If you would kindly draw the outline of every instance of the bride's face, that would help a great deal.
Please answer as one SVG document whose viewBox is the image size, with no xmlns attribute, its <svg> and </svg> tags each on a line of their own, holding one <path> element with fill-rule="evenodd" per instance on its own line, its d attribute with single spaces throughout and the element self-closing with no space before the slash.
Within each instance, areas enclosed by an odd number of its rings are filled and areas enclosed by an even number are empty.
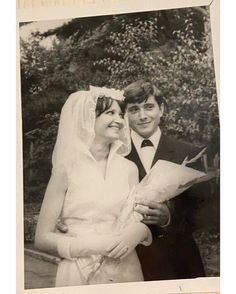
<svg viewBox="0 0 236 294">
<path fill-rule="evenodd" d="M 119 105 L 117 101 L 113 101 L 113 102 L 110 108 L 106 110 L 100 115 L 96 118 L 95 125 L 95 135 L 97 139 L 101 139 L 107 141 L 110 143 L 120 138 L 120 131 L 124 126 L 124 114 L 123 114 Z"/>
</svg>

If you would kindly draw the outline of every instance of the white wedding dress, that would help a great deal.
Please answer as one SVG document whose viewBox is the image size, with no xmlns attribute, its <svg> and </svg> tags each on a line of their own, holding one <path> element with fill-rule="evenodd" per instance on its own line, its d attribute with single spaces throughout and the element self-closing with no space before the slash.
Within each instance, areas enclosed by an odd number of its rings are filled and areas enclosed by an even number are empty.
<svg viewBox="0 0 236 294">
<path fill-rule="evenodd" d="M 69 187 L 65 199 L 63 207 L 62 216 L 63 222 L 68 226 L 68 234 L 76 236 L 83 242 L 83 236 L 87 236 L 84 240 L 90 235 L 93 236 L 107 234 L 114 234 L 122 210 L 126 204 L 130 190 L 128 180 L 129 161 L 116 153 L 117 147 L 115 143 L 110 152 L 107 165 L 105 178 L 98 168 L 97 163 L 90 152 L 85 149 L 77 159 L 73 166 L 69 175 Z M 135 250 L 122 260 L 118 259 L 113 259 L 106 257 L 102 257 L 102 262 L 96 262 L 98 256 L 83 257 L 73 260 L 63 259 L 58 266 L 56 281 L 56 286 L 71 286 L 92 284 L 113 283 L 137 281 L 142 281 L 143 277 L 140 264 Z"/>
</svg>

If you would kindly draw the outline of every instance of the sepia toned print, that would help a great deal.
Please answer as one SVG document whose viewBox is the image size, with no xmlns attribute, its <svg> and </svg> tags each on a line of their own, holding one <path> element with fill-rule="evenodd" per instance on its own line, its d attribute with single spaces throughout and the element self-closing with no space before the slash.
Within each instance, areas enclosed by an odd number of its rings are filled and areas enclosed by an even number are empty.
<svg viewBox="0 0 236 294">
<path fill-rule="evenodd" d="M 220 276 L 219 259 L 220 255 L 219 182 L 219 122 L 217 93 L 209 6 L 198 6 L 171 9 L 142 11 L 131 13 L 107 14 L 96 16 L 19 22 L 19 46 L 23 156 L 24 252 L 24 289 L 52 288 L 56 287 L 88 285 L 146 281 L 163 281 L 202 278 L 216 278 Z M 96 160 L 96 137 L 111 146 L 121 139 L 123 130 L 128 130 L 126 139 L 120 141 L 127 147 L 126 151 L 117 153 L 110 161 L 111 182 L 109 188 L 98 183 L 99 175 L 90 169 L 90 163 L 81 162 L 81 154 L 78 160 L 78 170 L 74 169 L 73 174 L 74 187 L 63 182 L 68 175 L 68 161 L 74 166 L 77 161 L 73 152 L 74 147 L 80 149 L 87 139 L 82 135 L 79 144 L 69 134 L 71 130 L 69 119 L 85 124 L 85 129 L 90 132 L 95 128 L 95 135 L 88 140 L 88 150 Z M 163 183 L 162 175 L 173 172 L 176 167 L 187 167 L 194 171 L 200 171 L 199 178 L 176 184 L 175 189 L 167 178 L 163 189 L 166 199 L 156 200 L 160 192 L 158 182 L 146 181 L 145 195 L 134 196 L 131 192 L 134 185 L 147 179 L 158 179 Z M 88 97 L 84 101 L 109 97 L 116 101 L 121 101 L 123 105 L 111 103 L 99 114 L 95 102 L 93 110 L 84 107 L 85 116 L 69 117 L 63 134 L 60 138 L 60 127 L 65 107 L 73 96 L 74 101 L 81 100 L 80 96 Z M 66 166 L 65 174 L 57 178 L 55 188 L 58 194 L 63 184 L 65 192 L 59 207 L 56 196 L 41 208 L 47 186 L 58 171 L 58 160 L 55 166 L 55 153 L 61 164 Z M 91 222 L 91 213 L 102 210 L 103 222 L 107 223 L 111 213 L 116 216 L 116 222 L 100 226 L 101 216 L 93 215 L 92 232 L 87 225 L 81 232 L 81 223 L 76 231 L 72 220 L 77 218 Z M 74 246 L 66 241 L 71 238 L 82 240 L 84 248 L 76 249 L 78 255 L 71 256 Z M 46 236 L 45 228 L 53 227 L 54 238 L 49 243 L 39 236 Z M 84 191 L 71 209 L 69 195 L 78 195 L 77 186 Z M 77 258 L 77 263 L 61 270 L 62 259 L 66 262 L 70 257 Z M 121 236 L 117 244 L 110 245 L 107 235 L 116 233 Z M 139 148 L 139 136 L 150 140 L 153 145 Z M 162 160 L 173 164 L 158 169 L 159 179 L 154 169 Z M 125 179 L 129 178 L 133 166 L 138 179 L 125 184 Z M 59 263 L 63 283 L 55 283 Z M 64 142 L 59 153 L 55 152 L 55 142 Z M 110 259 L 120 260 L 113 277 L 114 263 Z M 75 278 L 78 267 L 82 270 L 82 279 Z M 105 178 L 109 170 L 98 164 Z M 120 252 L 112 251 L 119 244 L 124 244 Z M 110 115 L 111 110 L 114 117 L 109 121 L 102 116 Z M 123 259 L 126 272 L 125 279 L 121 278 L 125 271 L 122 266 Z M 104 244 L 96 252 L 97 244 Z M 88 202 L 85 209 L 83 197 Z M 127 113 L 123 118 L 123 106 Z M 103 188 L 99 193 L 97 184 Z M 110 197 L 117 200 L 112 204 Z M 94 122 L 89 123 L 92 114 Z M 73 106 L 72 114 L 77 111 Z M 185 189 L 176 191 L 185 185 Z M 147 164 L 147 157 L 151 158 Z"/>
</svg>

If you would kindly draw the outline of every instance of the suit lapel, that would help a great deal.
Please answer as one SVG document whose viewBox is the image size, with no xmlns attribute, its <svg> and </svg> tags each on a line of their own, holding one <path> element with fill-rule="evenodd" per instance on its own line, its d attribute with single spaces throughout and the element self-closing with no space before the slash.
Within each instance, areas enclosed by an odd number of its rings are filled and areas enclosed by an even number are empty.
<svg viewBox="0 0 236 294">
<path fill-rule="evenodd" d="M 170 161 L 172 161 L 174 156 L 175 152 L 174 146 L 168 141 L 168 137 L 164 136 L 166 135 L 161 135 L 159 143 L 153 159 L 153 161 L 151 166 L 153 166 L 157 161 L 159 159 Z"/>
<path fill-rule="evenodd" d="M 154 156 L 153 161 L 151 166 L 153 166 L 159 159 L 173 162 L 177 162 L 175 156 L 176 158 L 176 151 L 175 153 L 176 147 L 174 143 L 173 144 L 173 139 L 171 142 L 166 135 L 161 135 L 157 150 L 156 151 Z M 140 158 L 136 149 L 132 141 L 131 140 L 132 146 L 131 151 L 129 155 L 126 156 L 126 158 L 134 162 L 138 168 L 139 172 L 139 180 L 141 181 L 146 174 L 146 172 Z"/>
<path fill-rule="evenodd" d="M 146 172 L 140 158 L 136 149 L 132 141 L 131 140 L 132 145 L 131 152 L 125 157 L 128 159 L 134 162 L 138 168 L 139 172 L 139 180 L 141 180 L 146 174 Z"/>
</svg>

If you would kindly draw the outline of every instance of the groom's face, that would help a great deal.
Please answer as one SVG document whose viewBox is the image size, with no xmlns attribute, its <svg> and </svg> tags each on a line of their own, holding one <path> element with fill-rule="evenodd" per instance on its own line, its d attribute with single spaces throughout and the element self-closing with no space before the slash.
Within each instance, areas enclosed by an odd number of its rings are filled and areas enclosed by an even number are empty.
<svg viewBox="0 0 236 294">
<path fill-rule="evenodd" d="M 130 127 L 137 133 L 141 136 L 145 138 L 149 138 L 156 131 L 158 127 L 160 122 L 160 118 L 162 117 L 164 109 L 163 105 L 159 106 L 155 99 L 154 95 L 150 95 L 147 100 L 140 103 L 128 103 L 127 106 L 127 112 L 129 120 Z"/>
</svg>

